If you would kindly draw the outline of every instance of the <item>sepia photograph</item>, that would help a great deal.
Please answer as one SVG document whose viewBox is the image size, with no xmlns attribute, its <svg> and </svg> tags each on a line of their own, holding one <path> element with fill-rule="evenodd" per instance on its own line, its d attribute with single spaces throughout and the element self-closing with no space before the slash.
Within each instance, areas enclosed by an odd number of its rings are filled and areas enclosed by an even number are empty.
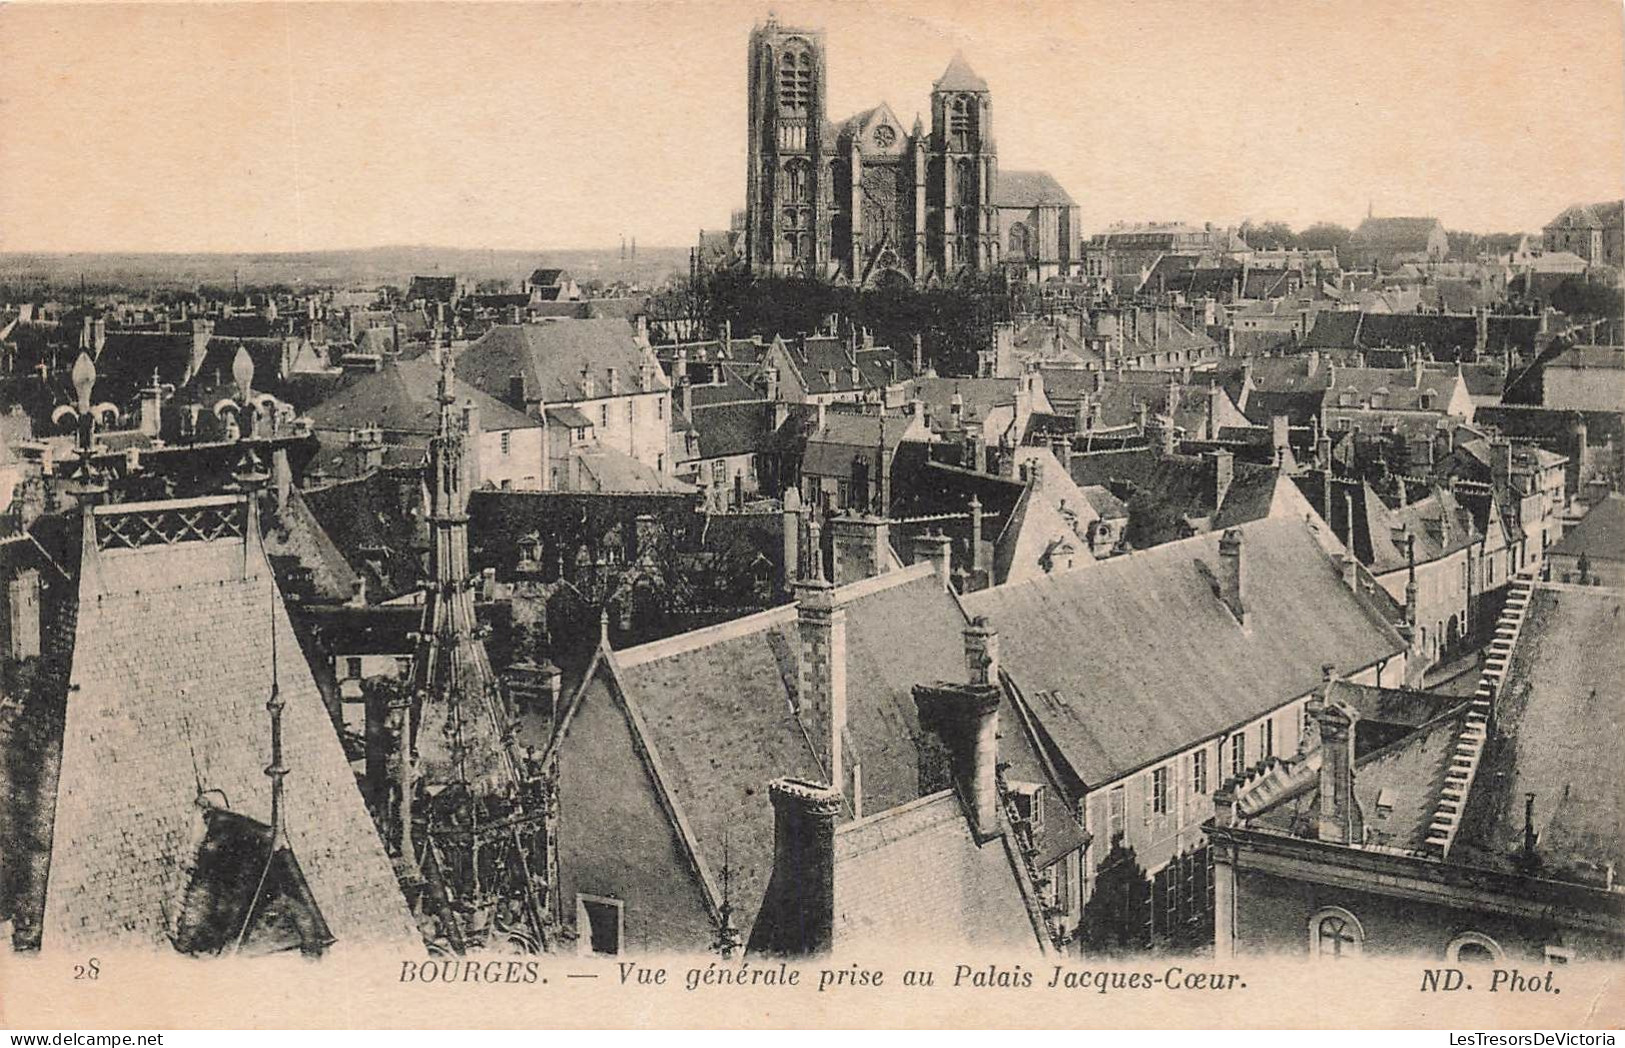
<svg viewBox="0 0 1625 1048">
<path fill-rule="evenodd" d="M 0 3 L 0 873 L 0 1028 L 11 1030 L 754 1028 L 1617 1030 L 1625 1017 L 1625 12 L 1615 0 L 1371 0 L 1360 5 L 1084 0 L 54 3 Z"/>
</svg>

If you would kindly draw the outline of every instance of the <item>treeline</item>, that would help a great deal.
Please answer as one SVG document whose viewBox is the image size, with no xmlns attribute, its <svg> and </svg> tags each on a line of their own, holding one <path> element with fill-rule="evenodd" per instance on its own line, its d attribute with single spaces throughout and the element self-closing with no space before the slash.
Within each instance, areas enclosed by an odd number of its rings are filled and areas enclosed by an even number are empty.
<svg viewBox="0 0 1625 1048">
<path fill-rule="evenodd" d="M 735 337 L 811 334 L 823 331 L 832 315 L 856 324 L 872 333 L 876 343 L 909 352 L 914 335 L 919 334 L 926 359 L 943 374 L 975 374 L 978 352 L 990 344 L 994 324 L 1012 317 L 1012 290 L 1002 273 L 974 276 L 941 288 L 920 288 L 898 282 L 863 290 L 807 277 L 757 277 L 735 269 L 705 275 L 655 296 L 650 309 L 655 320 L 690 320 L 699 331 L 714 337 L 728 322 Z"/>
</svg>

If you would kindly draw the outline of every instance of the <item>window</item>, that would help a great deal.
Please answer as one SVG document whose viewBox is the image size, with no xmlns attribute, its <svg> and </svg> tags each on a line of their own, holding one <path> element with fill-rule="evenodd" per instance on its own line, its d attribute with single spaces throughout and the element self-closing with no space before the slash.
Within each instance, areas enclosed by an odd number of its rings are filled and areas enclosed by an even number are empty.
<svg viewBox="0 0 1625 1048">
<path fill-rule="evenodd" d="M 1116 786 L 1108 792 L 1108 845 L 1124 835 L 1125 829 L 1125 819 L 1126 791 L 1124 786 Z"/>
<path fill-rule="evenodd" d="M 609 405 L 605 403 L 600 405 L 600 425 L 607 428 L 609 421 Z"/>
<path fill-rule="evenodd" d="M 1362 951 L 1364 935 L 1358 921 L 1353 914 L 1340 908 L 1330 907 L 1317 912 L 1311 919 L 1309 928 L 1310 948 L 1311 956 L 1321 959 L 1336 959 L 1359 955 Z"/>
<path fill-rule="evenodd" d="M 1501 947 L 1492 939 L 1480 933 L 1469 931 L 1460 934 L 1450 942 L 1445 951 L 1446 960 L 1452 964 L 1481 964 L 1492 965 L 1501 963 L 1505 956 Z"/>
<path fill-rule="evenodd" d="M 1043 786 L 1040 784 L 1013 782 L 1008 787 L 1018 820 L 1028 823 L 1034 833 L 1042 832 L 1043 826 Z"/>
<path fill-rule="evenodd" d="M 345 660 L 347 679 L 360 679 L 363 675 L 363 661 L 361 657 L 347 657 Z"/>
<path fill-rule="evenodd" d="M 578 952 L 587 955 L 617 955 L 622 952 L 624 923 L 622 902 L 618 900 L 582 895 L 577 895 L 577 920 Z"/>
<path fill-rule="evenodd" d="M 1208 751 L 1204 748 L 1192 754 L 1192 784 L 1193 792 L 1200 795 L 1208 793 Z"/>
<path fill-rule="evenodd" d="M 627 403 L 627 421 L 630 424 L 635 422 L 635 400 L 629 399 Z"/>
<path fill-rule="evenodd" d="M 665 402 L 663 397 L 661 397 L 656 399 L 657 411 L 657 419 L 661 420 L 665 420 Z"/>
<path fill-rule="evenodd" d="M 1231 737 L 1231 777 L 1240 777 L 1247 769 L 1245 736 L 1239 732 Z"/>
<path fill-rule="evenodd" d="M 1260 759 L 1266 759 L 1274 755 L 1274 732 L 1273 717 L 1263 721 L 1259 726 L 1260 740 Z"/>
<path fill-rule="evenodd" d="M 1151 784 L 1151 800 L 1153 813 L 1159 815 L 1166 815 L 1169 810 L 1169 766 L 1163 766 L 1153 770 Z"/>
<path fill-rule="evenodd" d="M 511 433 L 508 431 L 502 431 L 500 437 L 500 450 L 502 455 L 506 456 L 510 454 L 511 446 Z"/>
<path fill-rule="evenodd" d="M 782 55 L 779 66 L 779 102 L 782 110 L 791 113 L 805 112 L 809 107 L 812 82 L 812 56 L 808 51 L 790 50 Z"/>
<path fill-rule="evenodd" d="M 1548 966 L 1568 965 L 1573 958 L 1573 951 L 1566 947 L 1555 945 L 1547 945 L 1544 949 L 1544 956 Z"/>
</svg>

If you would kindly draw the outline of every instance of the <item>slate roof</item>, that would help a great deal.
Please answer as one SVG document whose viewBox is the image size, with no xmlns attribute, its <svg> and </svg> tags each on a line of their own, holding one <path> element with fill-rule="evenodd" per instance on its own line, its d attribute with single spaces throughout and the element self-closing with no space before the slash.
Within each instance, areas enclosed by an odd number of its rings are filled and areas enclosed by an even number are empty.
<svg viewBox="0 0 1625 1048">
<path fill-rule="evenodd" d="M 773 406 L 764 401 L 702 406 L 695 405 L 691 421 L 699 437 L 700 457 L 707 458 L 755 453 L 766 448 L 772 436 Z"/>
<path fill-rule="evenodd" d="M 683 809 L 700 853 L 713 872 L 722 869 L 724 830 L 729 836 L 729 863 L 737 899 L 762 899 L 773 858 L 773 814 L 765 793 L 769 781 L 787 775 L 819 781 L 826 777 L 791 710 L 798 688 L 798 634 L 794 608 L 785 608 L 616 654 L 619 680 L 638 706 L 672 792 Z M 865 810 L 878 811 L 918 798 L 918 754 L 912 738 L 919 732 L 911 687 L 943 676 L 946 667 L 961 667 L 964 617 L 933 575 L 914 571 L 848 604 L 848 725 L 857 759 L 861 762 Z"/>
<path fill-rule="evenodd" d="M 1593 506 L 1579 522 L 1548 550 L 1549 554 L 1572 556 L 1586 555 L 1588 559 L 1625 560 L 1625 495 L 1613 491 Z"/>
<path fill-rule="evenodd" d="M 411 360 L 387 362 L 380 370 L 355 380 L 307 412 L 315 429 L 343 432 L 374 425 L 389 434 L 431 435 L 437 431 L 440 407 L 437 399 L 440 376 L 439 364 L 428 354 Z M 470 400 L 478 410 L 480 426 L 486 431 L 538 428 L 542 423 L 468 383 L 454 378 L 452 388 L 457 400 L 453 411 L 460 411 Z"/>
<path fill-rule="evenodd" d="M 1429 238 L 1440 223 L 1438 219 L 1430 217 L 1368 217 L 1360 223 L 1350 238 L 1350 248 L 1388 252 L 1421 252 L 1426 250 Z"/>
<path fill-rule="evenodd" d="M 422 299 L 432 302 L 450 302 L 456 297 L 457 281 L 455 277 L 441 277 L 413 276 L 406 298 L 409 302 Z"/>
<path fill-rule="evenodd" d="M 661 473 L 636 458 L 604 445 L 589 445 L 573 452 L 583 471 L 592 482 L 592 491 L 619 493 L 688 492 L 694 490 L 691 486 Z"/>
<path fill-rule="evenodd" d="M 993 203 L 995 207 L 1023 209 L 1052 206 L 1075 206 L 1076 202 L 1054 177 L 1045 171 L 1002 170 L 998 171 L 994 190 Z"/>
<path fill-rule="evenodd" d="M 426 494 L 419 469 L 376 471 L 363 477 L 303 492 L 304 500 L 314 518 L 351 567 L 353 576 L 366 578 L 368 602 L 378 603 L 420 590 L 426 582 L 428 543 Z"/>
<path fill-rule="evenodd" d="M 229 537 L 90 552 L 84 567 L 73 666 L 74 699 L 67 715 L 45 921 L 44 943 L 169 948 L 169 921 L 178 913 L 203 820 L 199 799 L 212 798 L 235 813 L 270 823 L 270 785 L 263 769 L 271 750 L 266 703 L 274 678 L 284 699 L 283 748 L 286 764 L 286 824 L 293 851 L 323 918 L 340 945 L 386 946 L 418 953 L 422 945 L 294 634 L 257 539 Z M 140 514 L 142 506 L 116 506 L 113 517 Z M 279 636 L 273 669 L 272 630 Z"/>
<path fill-rule="evenodd" d="M 834 946 L 936 947 L 958 944 L 986 950 L 1032 948 L 1040 944 L 1025 898 L 1017 856 L 1007 835 L 978 844 L 972 833 L 961 801 L 951 789 L 837 828 L 835 835 Z"/>
<path fill-rule="evenodd" d="M 1524 624 L 1512 652 L 1496 708 L 1496 725 L 1505 745 L 1488 747 L 1473 783 L 1450 861 L 1502 869 L 1515 868 L 1514 855 L 1523 843 L 1525 795 L 1535 794 L 1535 828 L 1539 836 L 1540 876 L 1602 884 L 1625 862 L 1625 765 L 1618 760 L 1617 743 L 1625 724 L 1625 694 L 1618 684 L 1625 672 L 1625 618 L 1621 617 L 1622 594 L 1618 589 L 1536 586 L 1531 596 Z"/>
<path fill-rule="evenodd" d="M 961 91 L 984 92 L 988 90 L 988 83 L 971 69 L 962 52 L 956 52 L 942 75 L 934 83 L 934 91 Z"/>
<path fill-rule="evenodd" d="M 613 318 L 495 326 L 459 353 L 455 365 L 457 377 L 501 400 L 509 395 L 511 376 L 524 375 L 529 395 L 551 403 L 584 401 L 583 369 L 594 378 L 594 397 L 610 396 L 609 368 L 616 367 L 623 394 L 639 392 L 640 368 L 646 357 L 634 331 L 624 320 Z M 651 391 L 669 388 L 664 373 L 656 366 L 653 370 Z"/>
<path fill-rule="evenodd" d="M 844 393 L 881 389 L 913 378 L 912 362 L 893 348 L 884 346 L 858 347 L 849 357 L 846 342 L 825 336 L 782 341 L 783 356 L 809 394 Z M 852 373 L 854 365 L 857 369 L 856 382 Z"/>
<path fill-rule="evenodd" d="M 1317 688 L 1326 662 L 1345 675 L 1404 652 L 1405 641 L 1342 582 L 1336 566 L 1302 520 L 1265 520 L 1243 526 L 1247 621 L 1243 629 L 1215 593 L 1211 575 L 1217 570 L 1219 533 L 1210 533 L 1104 561 L 1090 568 L 968 594 L 961 598 L 968 615 L 985 615 L 1002 637 L 1004 665 L 1042 729 L 1084 782 L 1093 787 L 1233 728 Z"/>
</svg>

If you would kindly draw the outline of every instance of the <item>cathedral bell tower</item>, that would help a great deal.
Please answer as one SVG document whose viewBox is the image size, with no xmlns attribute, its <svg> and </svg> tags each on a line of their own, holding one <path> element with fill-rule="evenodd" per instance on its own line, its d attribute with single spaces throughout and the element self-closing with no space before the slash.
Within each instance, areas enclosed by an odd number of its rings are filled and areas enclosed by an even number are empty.
<svg viewBox="0 0 1625 1048">
<path fill-rule="evenodd" d="M 932 125 L 929 202 L 932 262 L 945 277 L 965 268 L 984 271 L 997 265 L 998 236 L 994 201 L 997 172 L 996 150 L 992 133 L 989 85 L 970 68 L 962 54 L 955 54 L 944 73 L 932 86 Z"/>
<path fill-rule="evenodd" d="M 782 26 L 771 14 L 766 23 L 754 28 L 749 43 L 749 88 L 746 247 L 751 268 L 756 272 L 825 274 L 831 258 L 830 152 L 834 143 L 826 141 L 824 44 L 822 32 Z"/>
</svg>

